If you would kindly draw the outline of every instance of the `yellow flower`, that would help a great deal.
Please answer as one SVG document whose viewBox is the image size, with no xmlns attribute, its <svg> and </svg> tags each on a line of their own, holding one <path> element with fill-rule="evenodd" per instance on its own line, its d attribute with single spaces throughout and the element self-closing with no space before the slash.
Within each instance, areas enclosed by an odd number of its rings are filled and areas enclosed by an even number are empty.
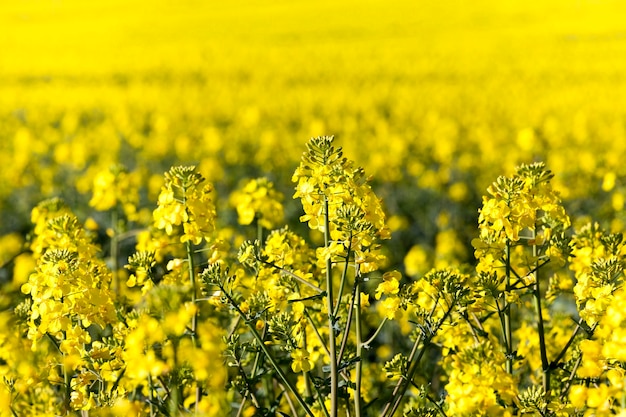
<svg viewBox="0 0 626 417">
<path fill-rule="evenodd" d="M 302 372 L 308 372 L 314 368 L 314 362 L 310 358 L 310 353 L 306 350 L 302 348 L 298 348 L 291 352 L 292 362 L 291 367 L 293 371 L 297 373 Z"/>
<path fill-rule="evenodd" d="M 387 272 L 383 275 L 383 282 L 378 285 L 376 291 L 375 297 L 378 301 L 383 294 L 388 294 L 394 295 L 399 292 L 399 279 L 401 279 L 401 275 L 400 272 L 393 270 L 395 271 Z"/>
<path fill-rule="evenodd" d="M 390 320 L 394 320 L 394 319 L 398 320 L 402 318 L 402 311 L 400 307 L 402 302 L 400 298 L 396 297 L 388 297 L 378 305 L 380 312 L 383 316 Z"/>
<path fill-rule="evenodd" d="M 602 374 L 604 367 L 603 358 L 601 354 L 602 350 L 602 345 L 600 342 L 593 340 L 584 340 L 580 342 L 580 348 L 582 355 L 582 363 L 578 370 L 578 376 L 585 378 L 589 377 L 593 378 L 598 377 Z"/>
<path fill-rule="evenodd" d="M 238 215 L 238 220 L 240 224 L 245 225 L 251 224 L 256 218 L 260 225 L 267 229 L 271 229 L 279 225 L 283 220 L 284 215 L 282 203 L 283 195 L 275 190 L 273 183 L 266 178 L 258 178 L 249 181 L 244 185 L 242 190 L 234 192 L 231 198 L 231 202 L 236 208 Z"/>
</svg>

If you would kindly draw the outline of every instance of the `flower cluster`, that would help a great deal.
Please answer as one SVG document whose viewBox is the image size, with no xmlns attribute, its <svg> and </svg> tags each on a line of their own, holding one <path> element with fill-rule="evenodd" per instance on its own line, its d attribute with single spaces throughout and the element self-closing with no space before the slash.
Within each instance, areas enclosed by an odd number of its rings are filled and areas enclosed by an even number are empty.
<svg viewBox="0 0 626 417">
<path fill-rule="evenodd" d="M 383 269 L 387 260 L 381 242 L 391 236 L 381 201 L 374 193 L 362 169 L 356 169 L 329 137 L 312 138 L 293 179 L 305 214 L 300 218 L 313 230 L 308 241 L 289 226 L 275 228 L 284 216 L 280 196 L 268 180 L 261 178 L 249 182 L 231 198 L 243 224 L 256 223 L 258 239 L 252 242 L 228 227 L 219 229 L 213 187 L 192 167 L 175 167 L 166 172 L 151 224 L 136 234 L 136 244 L 125 271 L 115 265 L 124 241 L 118 236 L 106 262 L 94 240 L 103 236 L 86 230 L 62 199 L 45 200 L 32 211 L 33 233 L 27 244 L 35 263 L 33 272 L 18 286 L 26 299 L 15 308 L 14 315 L 0 314 L 0 374 L 3 378 L 0 395 L 11 414 L 20 414 L 31 405 L 34 413 L 59 415 L 78 411 L 103 415 L 259 415 L 280 414 L 333 417 L 374 413 L 381 416 L 484 415 L 522 416 L 613 415 L 625 412 L 624 359 L 626 318 L 621 313 L 626 246 L 621 233 L 609 233 L 593 222 L 571 233 L 570 221 L 552 184 L 553 175 L 540 163 L 520 166 L 512 177 L 501 177 L 489 188 L 479 215 L 479 237 L 473 241 L 477 265 L 445 266 L 456 239 L 442 237 L 452 230 L 448 212 L 439 215 L 435 257 L 417 245 L 410 273 Z M 118 210 L 123 196 L 107 197 L 103 188 L 100 204 L 114 204 L 106 209 Z M 126 286 L 114 286 L 112 269 L 126 280 Z M 393 229 L 402 230 L 402 222 L 394 218 Z M 20 349 L 28 353 L 21 359 L 14 353 Z M 7 239 L 7 247 L 22 245 Z"/>
<path fill-rule="evenodd" d="M 129 220 L 136 220 L 138 215 L 136 210 L 139 204 L 138 181 L 138 175 L 129 172 L 123 165 L 114 165 L 96 174 L 93 180 L 93 195 L 89 203 L 89 205 L 99 211 L 107 211 L 119 205 Z"/>
<path fill-rule="evenodd" d="M 174 228 L 182 225 L 183 232 L 180 238 L 181 242 L 189 241 L 195 244 L 200 244 L 204 240 L 209 241 L 215 228 L 216 209 L 213 199 L 213 186 L 209 183 L 202 185 L 206 180 L 197 172 L 193 166 L 178 166 L 170 169 L 165 175 L 165 181 L 158 198 L 158 207 L 153 213 L 155 227 L 166 231 L 167 235 L 175 234 Z"/>
<path fill-rule="evenodd" d="M 282 224 L 284 216 L 284 210 L 282 204 L 283 195 L 274 188 L 274 184 L 266 178 L 263 177 L 247 181 L 240 191 L 236 192 L 231 195 L 231 202 L 237 209 L 239 223 L 243 225 L 249 225 L 256 219 L 260 226 L 270 230 Z"/>
<path fill-rule="evenodd" d="M 472 241 L 479 264 L 478 272 L 496 272 L 504 275 L 503 260 L 518 258 L 511 261 L 512 265 L 530 271 L 529 265 L 548 258 L 553 262 L 563 264 L 568 255 L 566 242 L 563 232 L 570 227 L 570 221 L 562 205 L 558 194 L 549 183 L 553 175 L 542 162 L 529 165 L 521 165 L 512 177 L 499 177 L 488 189 L 489 197 L 483 197 L 483 205 L 480 211 L 479 222 L 480 237 Z M 536 248 L 531 258 L 520 253 L 521 248 L 515 253 L 514 247 L 519 245 Z"/>
<path fill-rule="evenodd" d="M 27 335 L 33 351 L 39 350 L 46 341 L 51 341 L 61 358 L 50 361 L 46 370 L 49 374 L 49 383 L 60 386 L 66 397 L 60 401 L 61 409 L 89 409 L 100 405 L 113 395 L 117 395 L 117 391 L 110 391 L 122 368 L 114 339 L 108 341 L 94 335 L 103 334 L 106 328 L 117 325 L 117 316 L 113 303 L 114 297 L 109 289 L 111 274 L 103 261 L 96 256 L 98 250 L 74 215 L 70 213 L 60 200 L 42 202 L 32 213 L 37 234 L 32 244 L 33 252 L 37 254 L 37 263 L 35 271 L 21 287 L 22 292 L 30 297 L 23 313 L 28 328 Z"/>
<path fill-rule="evenodd" d="M 626 259 L 626 246 L 621 233 L 608 234 L 596 223 L 584 225 L 577 233 L 572 242 L 572 258 L 571 269 L 575 272 L 576 283 L 573 289 L 581 317 L 590 326 L 594 326 L 605 313 L 607 307 L 611 301 L 613 292 L 623 285 L 623 272 Z"/>
<path fill-rule="evenodd" d="M 377 249 L 377 240 L 390 238 L 390 232 L 385 223 L 385 216 L 381 202 L 373 192 L 361 168 L 354 168 L 353 163 L 344 157 L 341 148 L 333 147 L 333 136 L 314 137 L 307 145 L 308 149 L 303 155 L 301 163 L 291 179 L 297 183 L 294 198 L 300 198 L 305 214 L 299 219 L 307 223 L 311 229 L 327 233 L 329 237 L 329 244 L 317 252 L 321 261 L 343 256 L 350 252 L 354 253 L 363 273 L 377 270 L 384 258 Z"/>
</svg>

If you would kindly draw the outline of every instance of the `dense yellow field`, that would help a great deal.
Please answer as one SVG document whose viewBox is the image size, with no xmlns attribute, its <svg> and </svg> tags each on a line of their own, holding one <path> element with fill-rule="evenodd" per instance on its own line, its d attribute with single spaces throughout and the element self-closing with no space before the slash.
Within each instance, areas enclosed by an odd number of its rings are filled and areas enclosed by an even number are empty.
<svg viewBox="0 0 626 417">
<path fill-rule="evenodd" d="M 0 303 L 8 311 L 24 298 L 19 290 L 41 254 L 27 254 L 12 260 L 26 242 L 33 251 L 31 208 L 51 197 L 63 197 L 80 222 L 95 230 L 95 242 L 106 246 L 119 235 L 149 226 L 165 173 L 173 165 L 192 165 L 216 187 L 217 227 L 233 247 L 254 234 L 256 230 L 237 232 L 237 193 L 249 179 L 265 176 L 285 198 L 285 221 L 297 231 L 302 209 L 291 197 L 295 188 L 291 180 L 309 138 L 332 134 L 346 156 L 372 176 L 371 187 L 382 202 L 393 237 L 382 248 L 381 268 L 396 268 L 415 279 L 433 267 L 476 265 L 470 241 L 478 235 L 477 218 L 487 187 L 500 175 L 510 176 L 517 165 L 542 161 L 555 175 L 552 184 L 575 226 L 592 219 L 611 232 L 622 232 L 626 226 L 626 14 L 626 3 L 618 0 L 538 0 L 346 1 L 230 1 L 168 0 L 139 1 L 15 0 L 0 3 L 0 236 L 3 293 Z M 119 162 L 129 171 L 131 200 L 118 199 L 128 220 L 119 231 L 108 210 L 94 202 L 100 174 Z M 103 253 L 115 275 L 134 250 L 134 241 Z M 0 337 L 0 358 L 8 362 L 1 349 L 13 349 Z M 2 364 L 0 374 L 8 375 L 15 370 Z M 306 235 L 322 247 L 321 235 Z"/>
<path fill-rule="evenodd" d="M 624 52 L 626 41 L 623 7 L 620 1 L 472 2 L 443 1 L 433 5 L 408 2 L 244 2 L 114 2 L 28 1 L 3 4 L 0 19 L 0 74 L 2 78 L 3 156 L 14 153 L 37 155 L 58 152 L 60 160 L 83 168 L 87 160 L 107 161 L 119 157 L 145 164 L 143 159 L 204 160 L 214 178 L 223 175 L 233 165 L 252 164 L 265 171 L 290 170 L 304 140 L 318 134 L 334 134 L 352 155 L 382 180 L 411 180 L 441 187 L 460 180 L 472 188 L 476 179 L 481 191 L 495 174 L 508 173 L 515 164 L 542 158 L 568 185 L 562 192 L 572 194 L 596 185 L 605 172 L 619 171 L 624 144 Z M 27 178 L 37 173 L 25 172 L 21 163 L 8 175 Z M 132 157 L 120 149 L 124 141 L 137 151 Z M 28 132 L 34 143 L 15 139 Z M 285 157 L 273 158 L 277 147 Z M 62 148 L 72 146 L 71 156 Z M 100 139 L 107 145 L 101 153 Z"/>
</svg>

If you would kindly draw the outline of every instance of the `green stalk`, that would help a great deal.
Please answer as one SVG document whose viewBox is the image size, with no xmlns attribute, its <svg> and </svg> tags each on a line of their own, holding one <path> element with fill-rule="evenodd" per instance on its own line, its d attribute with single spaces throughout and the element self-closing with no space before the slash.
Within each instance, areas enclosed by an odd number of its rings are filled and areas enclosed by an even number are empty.
<svg viewBox="0 0 626 417">
<path fill-rule="evenodd" d="M 419 366 L 420 361 L 432 339 L 453 310 L 455 302 L 453 302 L 435 327 L 434 331 L 426 336 L 422 331 L 415 341 L 408 359 L 408 371 L 406 376 L 399 379 L 381 415 L 383 417 L 392 417 L 398 409 L 404 395 L 406 391 L 411 384 L 414 376 Z M 429 320 L 432 317 L 438 304 L 438 301 L 428 315 Z M 419 345 L 423 343 L 423 348 L 418 352 Z"/>
<path fill-rule="evenodd" d="M 281 380 L 296 399 L 308 416 L 314 417 L 314 415 L 309 407 L 297 390 L 289 380 L 284 372 L 265 344 L 263 338 L 256 329 L 254 323 L 246 319 L 246 315 L 241 310 L 229 292 L 224 287 L 222 284 L 217 284 L 220 290 L 228 300 L 229 304 L 237 311 L 238 315 L 242 318 L 261 349 L 267 358 L 277 374 L 280 380 Z"/>
<path fill-rule="evenodd" d="M 66 365 L 64 363 L 63 368 L 64 375 L 65 395 L 64 403 L 65 411 L 65 415 L 69 415 L 71 409 L 70 405 L 71 399 L 71 382 L 69 373 Z"/>
<path fill-rule="evenodd" d="M 373 342 L 380 332 L 388 320 L 385 316 L 371 337 L 367 340 L 363 342 L 362 343 L 363 346 L 369 346 L 369 344 Z"/>
<path fill-rule="evenodd" d="M 363 363 L 362 350 L 363 346 L 362 342 L 361 325 L 360 296 L 361 298 L 360 285 L 361 283 L 359 270 L 357 265 L 355 276 L 355 282 L 356 292 L 353 303 L 355 314 L 355 324 L 356 346 L 356 358 L 359 360 L 356 362 L 355 377 L 355 390 L 354 395 L 355 417 L 361 417 L 362 400 L 361 395 L 361 389 L 362 369 Z"/>
<path fill-rule="evenodd" d="M 156 416 L 155 412 L 154 405 L 155 400 L 154 397 L 154 387 L 151 375 L 148 375 L 149 392 L 149 396 L 150 400 L 149 399 L 150 407 L 150 417 Z"/>
<path fill-rule="evenodd" d="M 332 262 L 329 256 L 326 262 L 326 275 L 327 297 L 328 324 L 329 328 L 329 346 L 330 376 L 331 384 L 330 388 L 331 402 L 330 417 L 337 417 L 338 405 L 338 370 L 336 352 L 335 322 L 334 309 L 332 273 Z M 328 198 L 324 197 L 324 222 L 325 220 L 324 236 L 325 248 L 328 248 L 330 244 L 330 231 L 329 208 Z"/>
<path fill-rule="evenodd" d="M 537 266 L 535 272 L 535 282 L 533 294 L 536 310 L 538 316 L 537 329 L 539 337 L 540 351 L 542 366 L 543 386 L 546 398 L 545 399 L 546 407 L 549 402 L 550 396 L 550 366 L 548 361 L 545 337 L 544 324 L 542 312 L 541 297 L 541 293 L 539 281 L 539 263 L 537 260 Z M 536 258 L 537 254 L 537 246 L 533 244 L 533 257 Z M 535 237 L 535 231 L 533 231 L 533 237 Z"/>
<path fill-rule="evenodd" d="M 406 377 L 401 377 L 394 388 L 391 398 L 387 403 L 381 415 L 383 417 L 389 417 L 393 416 L 398 407 L 401 400 L 409 385 L 409 382 L 417 369 L 417 365 L 425 350 L 423 347 L 418 354 L 418 350 L 423 338 L 423 333 L 421 333 L 416 339 L 414 343 L 408 359 L 409 366 L 409 370 Z"/>
<path fill-rule="evenodd" d="M 115 295 L 120 296 L 119 264 L 118 258 L 119 256 L 119 239 L 118 234 L 119 212 L 119 207 L 117 204 L 111 212 L 112 232 L 110 245 L 111 257 L 111 265 L 113 277 L 113 283 L 112 283 Z"/>
<path fill-rule="evenodd" d="M 254 326 L 250 323 L 246 321 L 247 326 L 257 341 L 261 349 L 270 362 L 272 366 L 278 375 L 280 379 L 294 396 L 295 396 L 298 402 L 309 416 L 314 416 L 312 412 L 304 400 L 300 395 L 293 385 L 291 384 L 286 375 L 277 362 L 267 347 L 264 343 L 262 338 Z"/>
<path fill-rule="evenodd" d="M 506 369 L 509 374 L 513 374 L 513 345 L 512 338 L 511 315 L 511 308 L 512 308 L 507 299 L 507 295 L 511 290 L 511 252 L 510 243 L 507 238 L 506 247 L 506 283 L 503 312 L 504 312 L 504 328 L 506 352 L 507 359 L 506 360 Z"/>
<path fill-rule="evenodd" d="M 560 400 L 563 401 L 567 396 L 576 375 L 578 369 L 582 361 L 583 355 L 580 355 L 577 359 L 573 367 L 567 380 L 565 386 L 560 394 Z M 587 331 L 589 340 L 592 337 L 595 330 L 599 323 L 596 323 L 592 328 Z M 580 319 L 577 328 L 571 338 L 567 345 L 572 341 L 575 336 L 575 334 L 584 320 Z M 559 357 L 565 354 L 565 347 L 564 349 Z"/>
<path fill-rule="evenodd" d="M 352 289 L 352 292 L 350 296 L 351 301 L 348 307 L 348 311 L 345 330 L 343 329 L 342 341 L 338 352 L 336 356 L 337 358 L 337 364 L 342 362 L 344 353 L 349 339 L 349 335 L 351 327 L 352 322 L 352 318 L 355 308 L 355 302 L 359 286 L 356 281 L 359 279 L 358 274 L 355 273 L 355 284 Z M 348 262 L 350 255 L 350 250 L 348 250 L 346 260 L 346 268 L 344 268 L 344 275 L 347 270 Z M 335 317 L 338 313 L 338 308 L 336 308 Z M 340 303 L 336 306 L 339 307 Z"/>
<path fill-rule="evenodd" d="M 259 248 L 262 248 L 263 246 L 263 228 L 260 223 L 258 218 L 256 218 L 255 221 L 256 221 L 257 231 L 257 238 L 259 246 Z"/>
<path fill-rule="evenodd" d="M 178 416 L 179 406 L 182 402 L 182 399 L 180 395 L 179 388 L 181 387 L 175 386 L 171 386 L 169 392 L 170 392 L 169 411 L 171 416 Z M 177 343 L 174 341 L 172 341 L 173 355 L 173 369 L 178 369 L 177 347 Z"/>
<path fill-rule="evenodd" d="M 188 266 L 188 270 L 190 278 L 191 288 L 191 301 L 196 307 L 197 287 L 195 276 L 195 269 L 192 242 L 188 240 L 186 242 L 186 247 Z M 196 309 L 192 317 L 191 328 L 191 338 L 194 348 L 198 348 L 199 346 L 197 334 L 198 313 Z M 198 407 L 201 399 L 201 387 L 197 384 L 195 396 L 196 396 L 194 415 L 197 415 L 198 411 Z"/>
<path fill-rule="evenodd" d="M 349 265 L 349 261 L 351 253 L 351 249 L 352 233 L 350 233 L 349 242 L 348 247 L 346 253 L 346 259 L 343 270 L 338 294 L 338 302 L 333 313 L 334 316 L 337 316 L 341 305 L 340 301 L 344 290 L 347 279 L 347 274 Z"/>
</svg>

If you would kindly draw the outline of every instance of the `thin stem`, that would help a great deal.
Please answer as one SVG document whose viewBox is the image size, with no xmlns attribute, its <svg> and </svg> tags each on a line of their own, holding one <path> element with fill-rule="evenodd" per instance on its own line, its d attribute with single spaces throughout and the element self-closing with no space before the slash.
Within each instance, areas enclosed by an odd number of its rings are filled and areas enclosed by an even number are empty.
<svg viewBox="0 0 626 417">
<path fill-rule="evenodd" d="M 413 373 L 411 368 L 415 368 L 414 363 L 415 357 L 420 358 L 424 350 L 422 348 L 418 357 L 418 350 L 423 338 L 423 333 L 421 333 L 416 339 L 408 358 L 408 361 L 410 369 L 405 379 L 403 376 L 399 379 L 393 391 L 390 399 L 387 403 L 381 415 L 383 417 L 392 417 L 399 405 L 399 400 L 404 394 L 409 384 L 404 381 L 410 381 L 409 373 Z"/>
<path fill-rule="evenodd" d="M 261 259 L 261 262 L 266 265 L 274 268 L 285 274 L 290 276 L 295 279 L 302 284 L 306 285 L 314 290 L 319 293 L 324 293 L 324 290 L 313 284 L 309 282 L 303 278 L 284 268 L 279 266 L 274 263 Z"/>
<path fill-rule="evenodd" d="M 336 317 L 338 314 L 341 303 L 340 301 L 342 296 L 343 292 L 347 279 L 347 275 L 351 250 L 352 233 L 350 233 L 348 247 L 346 253 L 346 258 L 340 282 L 339 292 L 337 297 L 338 301 L 332 314 Z"/>
<path fill-rule="evenodd" d="M 538 266 L 535 269 L 535 282 L 533 294 L 538 318 L 537 325 L 539 340 L 541 361 L 542 363 L 543 386 L 545 394 L 545 401 L 546 407 L 549 402 L 550 396 L 550 373 L 551 371 L 547 356 L 544 325 L 541 300 L 541 293 L 539 281 L 539 271 Z M 537 245 L 532 246 L 533 257 L 537 257 Z M 533 237 L 535 236 L 535 232 L 533 230 Z"/>
<path fill-rule="evenodd" d="M 182 404 L 182 396 L 180 392 L 181 387 L 177 386 L 171 386 L 170 392 L 171 394 L 169 404 L 169 411 L 171 416 L 174 416 L 178 414 L 179 408 Z M 177 343 L 174 339 L 172 342 L 173 360 L 173 369 L 178 368 L 178 348 Z M 170 384 L 172 381 L 170 378 Z"/>
<path fill-rule="evenodd" d="M 447 417 L 447 415 L 439 403 L 433 398 L 430 395 L 426 394 L 425 397 L 437 410 L 441 416 L 446 417 Z"/>
<path fill-rule="evenodd" d="M 238 411 L 236 415 L 236 417 L 241 417 L 243 412 L 244 407 L 247 400 L 247 395 L 248 394 L 244 395 L 240 403 Z"/>
<path fill-rule="evenodd" d="M 280 367 L 267 347 L 264 343 L 262 338 L 257 331 L 254 326 L 250 323 L 246 322 L 251 332 L 257 341 L 261 349 L 272 365 L 279 377 L 289 390 L 296 398 L 302 407 L 309 416 L 314 416 L 312 412 L 304 400 L 290 382 L 284 372 Z"/>
<path fill-rule="evenodd" d="M 154 405 L 155 401 L 154 396 L 154 387 L 151 375 L 148 375 L 149 392 L 150 416 L 152 417 L 156 415 L 155 412 Z"/>
<path fill-rule="evenodd" d="M 191 288 L 191 301 L 195 309 L 196 306 L 197 286 L 195 276 L 194 254 L 191 240 L 186 240 L 186 247 L 188 266 L 188 270 L 190 278 Z M 197 333 L 198 312 L 196 308 L 192 317 L 191 328 L 191 337 L 194 348 L 199 348 Z M 201 387 L 197 383 L 195 395 L 196 396 L 194 412 L 196 416 L 199 410 L 198 409 L 202 393 Z"/>
<path fill-rule="evenodd" d="M 505 346 L 509 346 L 507 331 L 506 333 L 505 315 L 503 311 L 504 310 L 500 308 L 500 305 L 497 299 L 495 299 L 495 304 L 500 322 L 501 326 L 503 339 Z M 503 294 L 505 299 L 506 299 L 506 294 Z M 506 300 L 505 303 L 506 305 Z"/>
<path fill-rule="evenodd" d="M 112 230 L 112 234 L 110 243 L 111 259 L 111 265 L 113 277 L 113 286 L 114 292 L 118 297 L 120 294 L 119 264 L 118 256 L 119 258 L 119 238 L 118 234 L 119 212 L 119 208 L 117 204 L 113 209 L 111 213 Z"/>
<path fill-rule="evenodd" d="M 419 366 L 421 358 L 425 352 L 427 346 L 431 341 L 435 334 L 451 313 L 456 302 L 452 302 L 448 309 L 443 316 L 438 322 L 434 329 L 434 331 L 427 335 L 423 332 L 417 337 L 408 359 L 409 369 L 405 378 L 400 378 L 397 383 L 391 396 L 385 407 L 381 416 L 386 417 L 392 417 L 397 410 L 407 389 L 408 389 Z M 428 320 L 432 317 L 438 304 L 437 301 L 429 313 Z M 423 347 L 417 353 L 419 346 L 423 341 Z"/>
<path fill-rule="evenodd" d="M 556 367 L 561 360 L 562 359 L 573 342 L 575 338 L 579 331 L 583 328 L 581 327 L 582 319 L 579 319 L 579 323 L 578 321 L 577 324 L 568 341 L 554 361 L 552 361 L 551 366 L 552 368 Z"/>
<path fill-rule="evenodd" d="M 363 346 L 362 342 L 361 325 L 360 297 L 361 295 L 360 289 L 361 281 L 359 268 L 357 264 L 355 275 L 355 293 L 354 301 L 351 305 L 355 312 L 355 325 L 356 347 L 356 357 L 358 360 L 356 364 L 355 375 L 355 390 L 354 395 L 355 417 L 361 417 L 362 398 L 361 397 L 361 385 L 363 361 L 362 352 Z"/>
<path fill-rule="evenodd" d="M 315 389 L 317 401 L 320 406 L 320 408 L 324 414 L 325 417 L 329 417 L 329 413 L 324 402 L 324 400 L 318 388 L 315 384 L 313 384 L 313 388 Z M 311 380 L 310 379 L 310 375 L 308 372 L 306 375 L 307 379 Z"/>
<path fill-rule="evenodd" d="M 260 351 L 257 351 L 255 355 L 253 366 L 251 370 L 249 380 L 253 380 L 256 378 L 258 369 L 261 363 L 262 356 Z M 260 408 L 260 405 L 254 393 L 250 388 L 251 388 L 249 384 L 248 385 L 249 394 L 252 400 L 255 407 Z M 267 333 L 267 327 L 264 327 L 262 337 L 263 340 L 265 340 Z"/>
<path fill-rule="evenodd" d="M 577 359 L 571 372 L 561 393 L 560 398 L 562 400 L 564 400 L 567 396 L 570 388 L 572 384 L 577 371 L 582 361 L 582 355 L 577 358 Z"/>
<path fill-rule="evenodd" d="M 228 300 L 229 304 L 235 309 L 238 314 L 244 321 L 250 332 L 256 340 L 258 345 L 265 355 L 276 372 L 279 378 L 293 395 L 304 410 L 308 416 L 314 417 L 314 415 L 304 400 L 293 385 L 288 379 L 286 375 L 265 344 L 262 336 L 258 332 L 254 324 L 246 319 L 246 315 L 239 307 L 228 291 L 224 288 L 222 284 L 218 284 L 218 286 L 221 291 Z"/>
<path fill-rule="evenodd" d="M 506 351 L 506 369 L 509 374 L 512 374 L 513 370 L 513 351 L 512 334 L 511 315 L 512 317 L 511 309 L 511 305 L 507 299 L 507 295 L 511 290 L 511 250 L 510 243 L 507 239 L 506 246 L 506 261 L 505 265 L 506 269 L 506 286 L 504 296 L 504 306 L 503 310 L 504 316 L 504 327 Z"/>
<path fill-rule="evenodd" d="M 330 355 L 330 353 L 325 341 L 321 334 L 320 334 L 318 329 L 315 325 L 312 318 L 311 317 L 307 310 L 305 308 L 304 313 L 308 321 L 317 337 L 320 342 L 321 345 L 327 354 Z"/>
<path fill-rule="evenodd" d="M 71 390 L 70 375 L 67 368 L 67 365 L 63 364 L 64 381 L 65 391 L 65 397 L 64 404 L 66 415 L 69 415 L 71 409 L 70 405 L 71 399 Z"/>
<path fill-rule="evenodd" d="M 577 371 L 582 361 L 583 355 L 580 355 L 577 359 L 564 387 L 560 395 L 560 399 L 562 400 L 566 397 L 575 377 Z M 589 338 L 591 338 L 598 324 L 597 322 L 592 328 L 588 330 L 588 334 Z M 582 319 L 580 319 L 578 327 L 581 327 Z M 573 335 L 572 338 L 573 340 Z"/>
<path fill-rule="evenodd" d="M 335 320 L 334 311 L 334 301 L 332 275 L 332 262 L 329 256 L 326 260 L 326 274 L 327 306 L 328 316 L 329 338 L 330 379 L 330 390 L 331 402 L 330 417 L 337 417 L 338 405 L 338 371 L 336 351 Z M 324 232 L 324 236 L 325 248 L 328 248 L 330 244 L 330 230 L 329 207 L 328 197 L 324 197 L 324 219 L 325 223 Z"/>
<path fill-rule="evenodd" d="M 348 313 L 346 322 L 346 326 L 343 333 L 342 341 L 337 358 L 338 363 L 341 363 L 349 338 L 349 334 L 351 327 L 352 322 L 352 318 L 355 308 L 355 302 L 357 295 L 359 286 L 356 282 L 361 278 L 355 275 L 355 285 L 353 286 L 352 293 L 350 297 L 351 301 L 348 308 Z"/>
<path fill-rule="evenodd" d="M 284 393 L 285 391 L 285 397 L 289 406 L 291 412 L 293 416 L 297 416 L 297 412 L 295 408 L 295 406 L 292 400 L 288 394 L 286 392 L 287 390 L 284 385 L 283 385 L 279 383 L 279 387 L 281 388 Z"/>
<path fill-rule="evenodd" d="M 308 400 L 312 398 L 311 381 L 307 374 L 309 373 L 307 372 L 303 372 L 303 377 L 305 385 L 305 398 Z M 303 349 L 306 351 L 308 348 L 308 340 L 306 331 L 302 333 L 303 345 Z"/>
<path fill-rule="evenodd" d="M 373 342 L 380 332 L 388 320 L 385 316 L 382 321 L 380 323 L 373 335 L 368 339 L 366 341 L 362 342 L 363 347 L 368 348 L 369 348 L 369 344 Z"/>
</svg>

